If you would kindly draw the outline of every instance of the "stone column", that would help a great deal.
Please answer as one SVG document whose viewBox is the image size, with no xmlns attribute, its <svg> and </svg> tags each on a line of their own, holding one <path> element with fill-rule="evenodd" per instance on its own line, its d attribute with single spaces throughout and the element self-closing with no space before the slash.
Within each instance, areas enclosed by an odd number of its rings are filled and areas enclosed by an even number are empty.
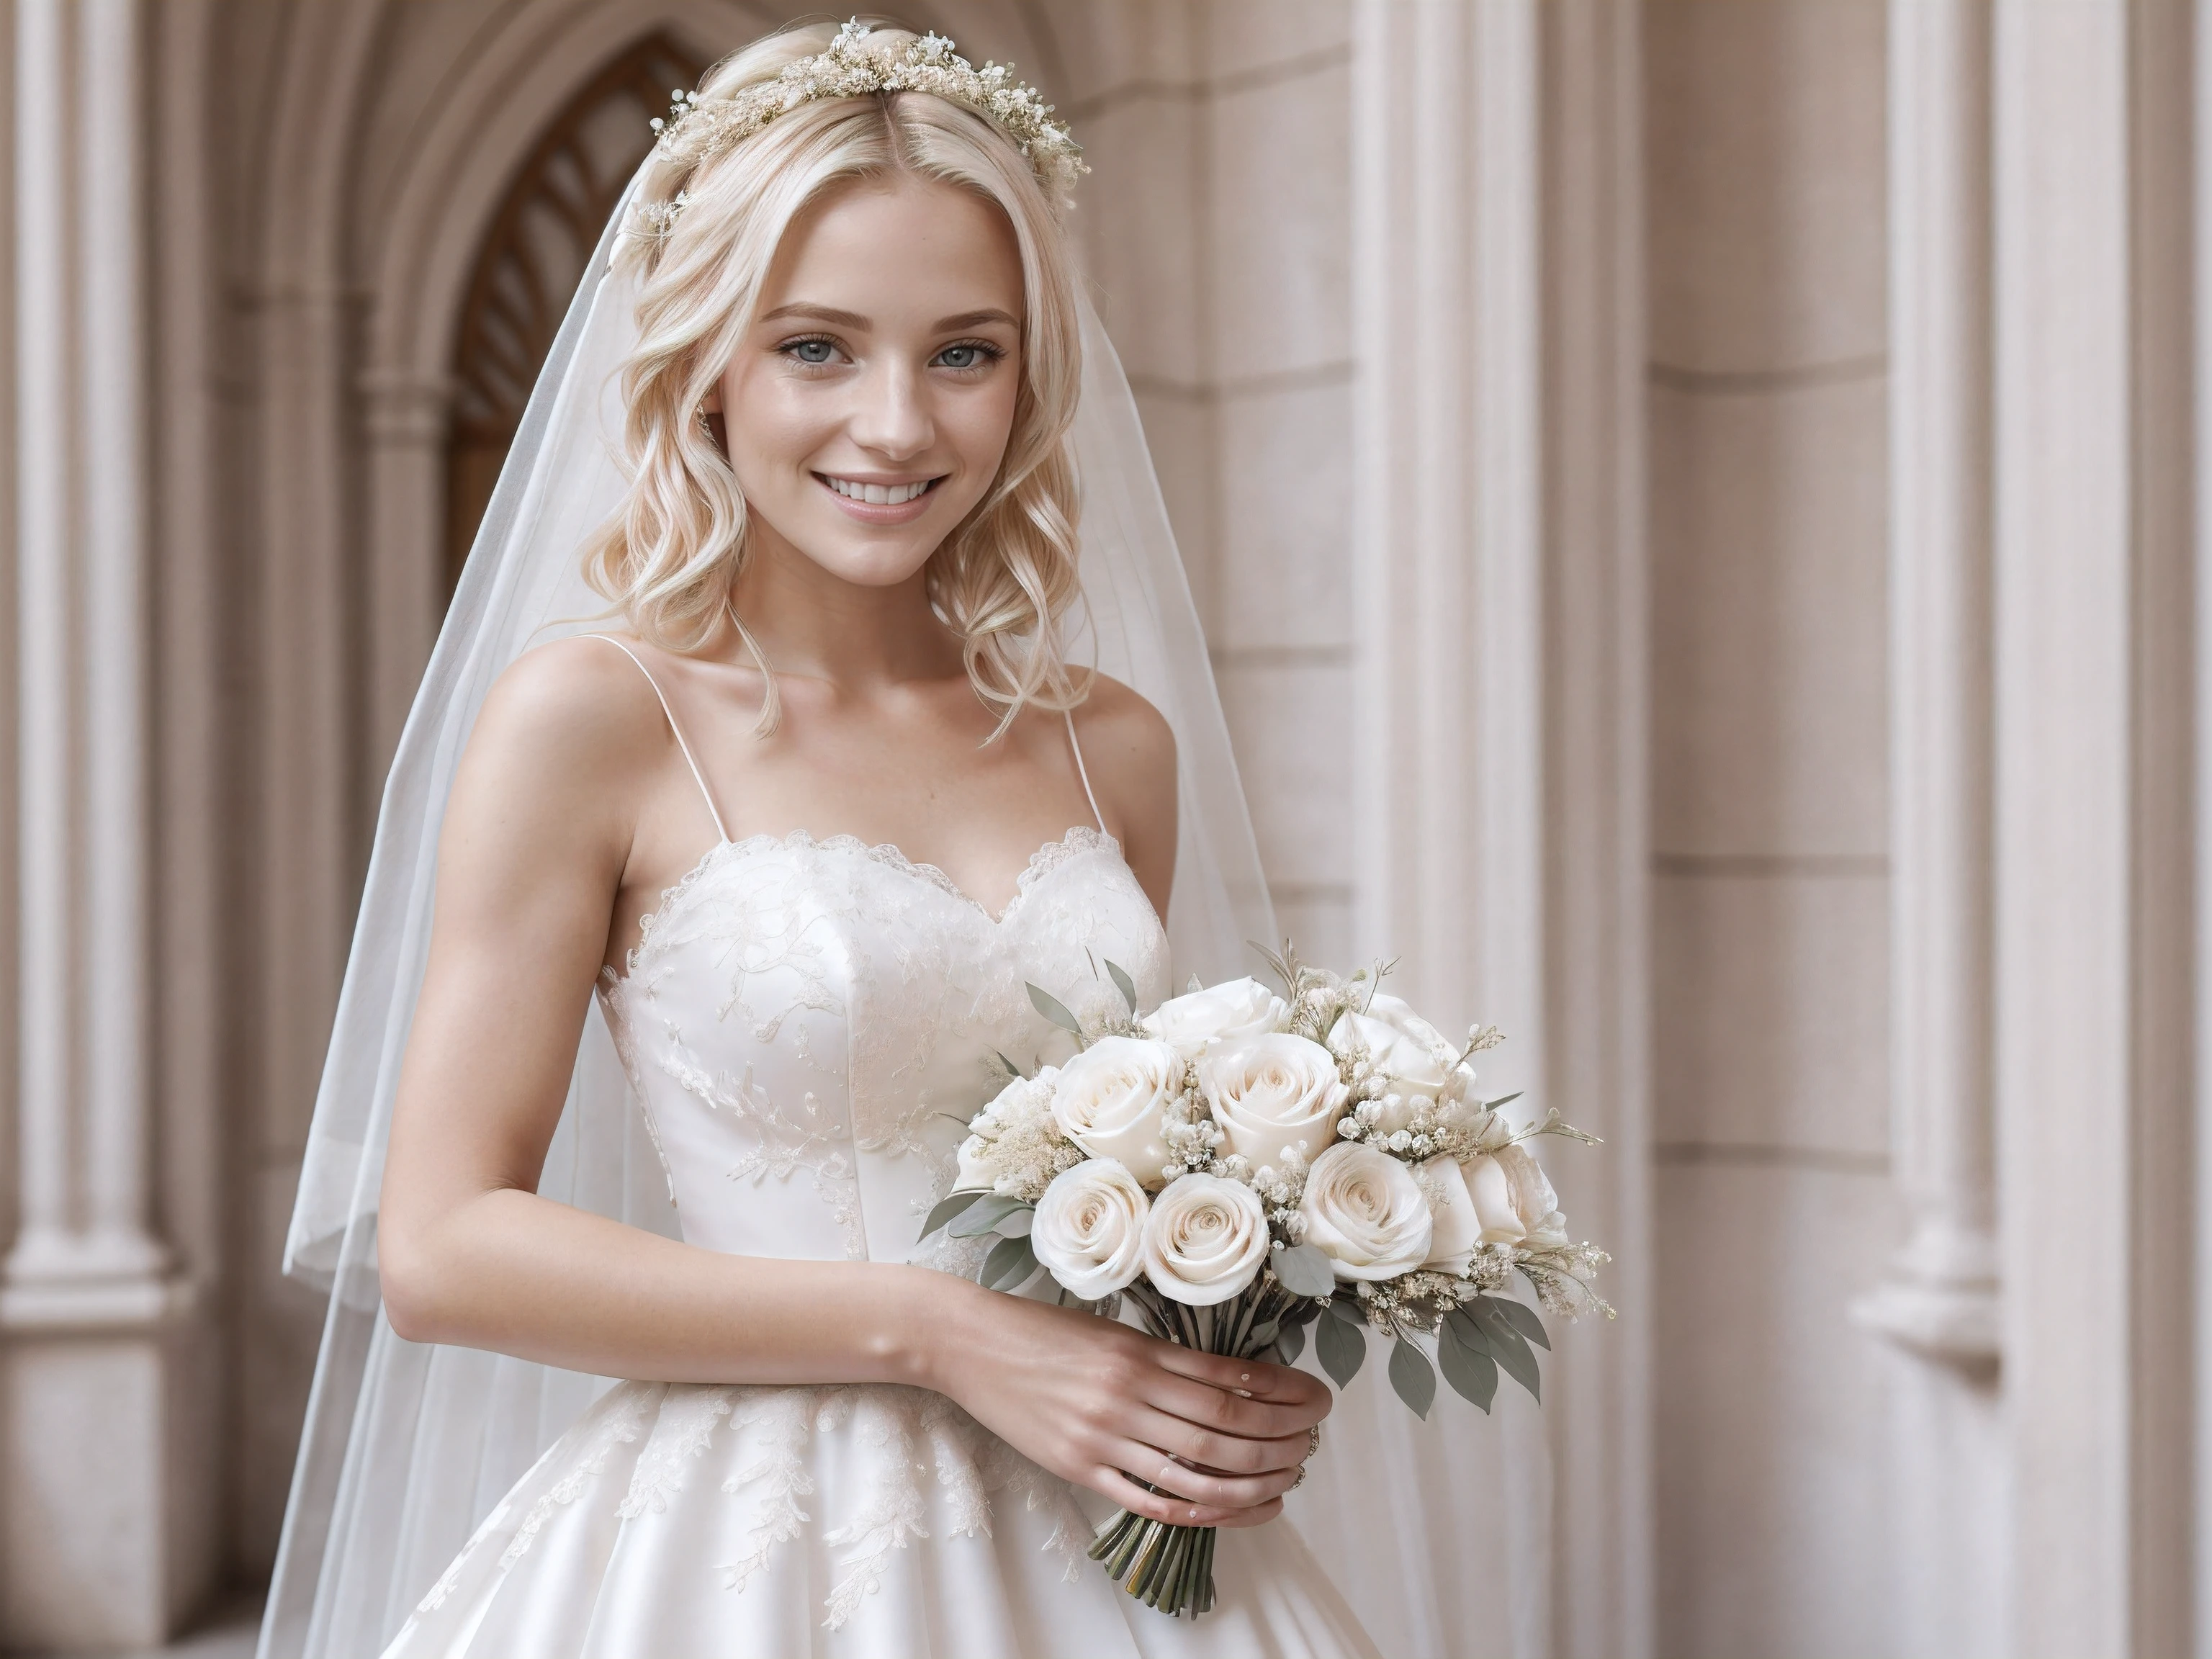
<svg viewBox="0 0 2212 1659">
<path fill-rule="evenodd" d="M 2191 1388 L 2187 1362 L 2189 1071 L 2189 575 L 2186 364 L 2188 12 L 2158 0 L 1996 0 L 1993 11 L 1995 1098 L 1998 1120 L 2005 1414 L 2011 1457 L 2012 1653 L 2023 1656 L 2183 1652 L 2191 1646 L 2187 1486 Z M 2098 1218 L 2087 1246 L 2062 1217 Z"/>
<path fill-rule="evenodd" d="M 1856 1310 L 1862 1322 L 1929 1357 L 1984 1368 L 1997 1360 L 1999 1317 L 1991 1081 L 1991 767 L 1989 20 L 1985 0 L 1893 0 L 1890 9 L 1890 388 L 1891 1055 L 1895 1174 L 1912 1207 L 1914 1232 L 1884 1285 Z"/>
<path fill-rule="evenodd" d="M 191 1454 L 179 1445 L 179 1336 L 191 1297 L 155 1232 L 149 1209 L 149 834 L 145 530 L 148 404 L 144 347 L 142 16 L 137 0 L 21 0 L 15 17 L 19 764 L 21 1225 L 0 1284 L 0 1354 L 6 1370 L 0 1515 L 0 1636 L 12 1643 L 70 1648 L 159 1641 L 206 1578 L 210 1529 L 186 1525 Z"/>
<path fill-rule="evenodd" d="M 1543 602 L 1540 538 L 1543 471 L 1539 15 L 1529 0 L 1379 4 L 1359 47 L 1354 105 L 1355 612 L 1358 730 L 1389 738 L 1358 745 L 1354 768 L 1355 945 L 1401 958 L 1402 988 L 1452 1029 L 1475 1018 L 1506 1027 L 1510 1041 L 1494 1071 L 1533 1084 L 1540 1058 Z"/>
<path fill-rule="evenodd" d="M 370 608 L 369 719 L 358 790 L 362 799 L 377 800 L 442 618 L 445 602 L 445 447 L 453 392 L 451 381 L 397 369 L 370 370 L 361 377 L 370 503 L 368 567 Z"/>
<path fill-rule="evenodd" d="M 1638 1655 L 1651 1644 L 1644 1296 L 1634 1277 L 1648 1265 L 1644 955 L 1646 867 L 1642 551 L 1642 252 L 1638 8 L 1605 0 L 1369 0 L 1355 8 L 1352 246 L 1354 349 L 1354 942 L 1361 954 L 1399 957 L 1402 992 L 1449 1031 L 1477 1019 L 1503 1026 L 1509 1041 L 1483 1065 L 1484 1083 L 1606 1137 L 1599 1150 L 1553 1143 L 1546 1156 L 1577 1236 L 1603 1240 L 1625 1265 L 1610 1286 L 1631 1311 L 1616 1327 L 1557 1328 L 1540 1443 L 1502 1413 L 1451 1448 L 1421 1441 L 1443 1483 L 1489 1491 L 1509 1514 L 1548 1516 L 1546 1581 L 1505 1546 L 1494 1558 L 1528 1594 L 1498 1643 L 1569 1655 Z M 1446 1599 L 1497 1628 L 1502 1613 L 1463 1607 L 1474 1575 L 1439 1561 Z M 1456 1651 L 1455 1641 L 1376 1628 L 1389 1651 Z M 1472 1408 L 1451 1396 L 1436 1412 L 1448 1424 Z"/>
</svg>

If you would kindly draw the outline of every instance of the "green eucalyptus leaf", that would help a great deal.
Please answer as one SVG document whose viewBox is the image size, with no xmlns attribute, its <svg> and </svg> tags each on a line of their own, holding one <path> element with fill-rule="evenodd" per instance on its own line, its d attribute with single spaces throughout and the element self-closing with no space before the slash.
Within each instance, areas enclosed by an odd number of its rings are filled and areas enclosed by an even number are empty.
<svg viewBox="0 0 2212 1659">
<path fill-rule="evenodd" d="M 1065 1006 L 1035 983 L 1026 983 L 1026 988 L 1030 1000 L 1039 1013 L 1053 1024 L 1080 1038 L 1083 1033 L 1080 1023 Z"/>
<path fill-rule="evenodd" d="M 1540 1378 L 1537 1362 L 1524 1337 L 1508 1319 L 1490 1307 L 1479 1305 L 1475 1318 L 1488 1342 L 1491 1353 L 1499 1366 L 1540 1401 Z"/>
<path fill-rule="evenodd" d="M 1334 1270 L 1328 1257 L 1313 1244 L 1301 1244 L 1273 1253 L 1272 1264 L 1285 1288 L 1299 1297 L 1316 1297 L 1333 1295 L 1337 1288 Z"/>
<path fill-rule="evenodd" d="M 1253 1352 L 1266 1347 L 1275 1340 L 1280 1328 L 1279 1321 L 1270 1320 L 1257 1325 L 1247 1334 L 1246 1340 Z"/>
<path fill-rule="evenodd" d="M 1026 1079 L 1030 1074 L 1024 1073 L 1008 1057 L 1001 1051 L 994 1050 L 994 1054 L 1006 1069 L 1010 1077 L 1017 1079 Z"/>
<path fill-rule="evenodd" d="M 1387 1370 L 1393 1388 L 1416 1415 L 1425 1419 L 1435 1399 L 1436 1374 L 1426 1358 L 1413 1343 L 1401 1337 L 1395 1341 Z"/>
<path fill-rule="evenodd" d="M 1522 1097 L 1523 1091 L 1517 1091 L 1513 1093 L 1483 1102 L 1482 1105 L 1486 1110 L 1494 1111 L 1499 1108 Z"/>
<path fill-rule="evenodd" d="M 1548 1351 L 1551 1346 L 1542 1323 L 1535 1310 L 1515 1299 L 1502 1297 L 1491 1298 L 1492 1304 L 1525 1340 Z"/>
<path fill-rule="evenodd" d="M 1023 1200 L 1008 1195 L 992 1194 L 975 1203 L 946 1228 L 947 1235 L 953 1237 L 974 1237 L 1000 1231 L 1002 1222 L 1014 1212 L 1030 1208 Z"/>
<path fill-rule="evenodd" d="M 1127 971 L 1110 959 L 1107 959 L 1104 964 L 1109 975 L 1123 999 L 1132 1017 L 1135 1016 L 1138 1011 L 1138 1000 L 1133 980 Z"/>
<path fill-rule="evenodd" d="M 1358 1297 L 1348 1290 L 1341 1289 L 1326 1303 L 1319 1304 L 1326 1314 L 1362 1330 L 1366 1327 L 1365 1316 L 1360 1310 Z"/>
<path fill-rule="evenodd" d="M 1025 1284 L 1037 1271 L 1038 1262 L 1027 1237 L 1004 1238 L 986 1257 L 977 1279 L 988 1290 L 1011 1291 Z"/>
<path fill-rule="evenodd" d="M 1305 1345 L 1305 1332 L 1302 1326 L 1285 1322 L 1278 1330 L 1274 1344 L 1278 1357 L 1275 1362 L 1285 1365 L 1293 1364 L 1302 1353 Z"/>
<path fill-rule="evenodd" d="M 1366 1352 L 1364 1330 L 1340 1319 L 1323 1321 L 1316 1328 L 1316 1352 L 1322 1366 L 1340 1389 L 1348 1386 L 1359 1370 Z"/>
<path fill-rule="evenodd" d="M 1011 1212 L 1000 1220 L 995 1230 L 1002 1238 L 1026 1237 L 1031 1233 L 1035 1218 L 1034 1208 L 1026 1206 Z"/>
<path fill-rule="evenodd" d="M 927 1218 L 921 1237 L 927 1237 L 988 1194 L 982 1189 L 953 1192 L 936 1205 Z"/>
<path fill-rule="evenodd" d="M 1444 1326 L 1457 1336 L 1462 1346 L 1473 1352 L 1486 1356 L 1490 1354 L 1490 1344 L 1471 1311 L 1463 1307 L 1445 1315 Z"/>
<path fill-rule="evenodd" d="M 1438 1362 L 1446 1381 L 1456 1391 L 1488 1414 L 1498 1385 L 1498 1368 L 1486 1348 L 1475 1348 L 1461 1337 L 1462 1326 L 1449 1317 L 1439 1332 Z"/>
</svg>

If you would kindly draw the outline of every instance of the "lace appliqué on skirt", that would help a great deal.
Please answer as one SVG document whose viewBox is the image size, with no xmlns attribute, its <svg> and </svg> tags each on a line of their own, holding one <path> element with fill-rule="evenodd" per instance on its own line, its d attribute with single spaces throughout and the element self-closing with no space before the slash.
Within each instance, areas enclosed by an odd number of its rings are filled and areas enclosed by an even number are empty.
<svg viewBox="0 0 2212 1659">
<path fill-rule="evenodd" d="M 818 1519 L 837 1571 L 823 1606 L 823 1627 L 839 1629 L 880 1586 L 895 1552 L 927 1539 L 989 1538 L 993 1501 L 1018 1497 L 1028 1509 L 1046 1510 L 1054 1524 L 1046 1547 L 1060 1555 L 1071 1582 L 1084 1564 L 1090 1532 L 1066 1486 L 984 1429 L 944 1396 L 920 1389 L 886 1386 L 775 1388 L 624 1382 L 603 1397 L 523 1484 L 538 1493 L 498 1559 L 502 1574 L 520 1564 L 556 1510 L 577 1503 L 608 1503 L 622 1480 L 613 1514 L 625 1523 L 647 1523 L 704 1501 L 750 1500 L 753 1505 L 741 1556 L 710 1568 L 724 1590 L 737 1592 L 772 1567 L 777 1550 L 801 1538 L 821 1506 L 811 1454 L 823 1437 L 846 1437 L 846 1456 L 866 1468 L 858 1507 L 845 1516 L 826 1510 Z M 445 1601 L 477 1551 L 495 1542 L 511 1506 L 501 1505 L 419 1607 L 428 1613 Z M 621 1452 L 639 1445 L 623 1480 Z"/>
</svg>

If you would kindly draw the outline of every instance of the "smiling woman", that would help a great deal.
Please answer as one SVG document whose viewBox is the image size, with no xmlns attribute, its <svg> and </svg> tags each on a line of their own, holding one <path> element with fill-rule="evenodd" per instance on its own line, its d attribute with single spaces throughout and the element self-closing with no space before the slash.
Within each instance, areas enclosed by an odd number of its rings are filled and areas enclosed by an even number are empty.
<svg viewBox="0 0 2212 1659">
<path fill-rule="evenodd" d="M 1373 1650 L 1279 1511 L 1330 1401 L 1306 1373 L 1176 1347 L 1088 1312 L 981 1290 L 954 1247 L 918 1243 L 994 1054 L 1064 1052 L 1024 983 L 1074 986 L 1103 957 L 1148 1005 L 1170 987 L 1165 913 L 1179 874 L 1177 734 L 1130 686 L 1069 665 L 1063 631 L 1076 613 L 1176 698 L 1201 745 L 1220 720 L 1179 574 L 1143 580 L 1137 490 L 1109 464 L 1092 471 L 1119 538 L 1079 584 L 1074 445 L 1084 337 L 1056 202 L 1072 155 L 1033 97 L 951 58 L 949 43 L 853 26 L 773 36 L 709 75 L 644 168 L 609 272 L 574 316 L 624 349 L 618 377 L 587 352 L 533 408 L 554 422 L 532 477 L 494 496 L 492 544 L 473 556 L 449 637 L 490 605 L 510 616 L 558 491 L 611 508 L 584 562 L 621 625 L 520 652 L 468 720 L 442 720 L 447 644 L 426 689 L 437 744 L 466 733 L 442 808 L 427 957 L 404 1035 L 374 1226 L 374 1273 L 396 1341 L 473 1347 L 626 1382 L 601 1396 L 490 1512 L 391 1644 L 388 1655 L 718 1653 L 1356 1656 Z M 579 1024 L 595 994 L 676 1207 L 680 1240 L 557 1200 L 544 1176 L 579 1080 Z M 1196 1633 L 1134 1603 L 1079 1558 L 1090 1529 L 1074 1490 L 1153 1519 L 1225 1528 L 1211 1624 Z M 574 386 L 619 391 L 624 477 L 599 496 L 600 414 Z M 1158 511 L 1141 443 L 1108 425 L 1091 453 L 1127 459 Z M 1188 872 L 1210 902 L 1224 860 L 1197 857 Z M 374 877 L 362 937 L 378 937 Z"/>
</svg>

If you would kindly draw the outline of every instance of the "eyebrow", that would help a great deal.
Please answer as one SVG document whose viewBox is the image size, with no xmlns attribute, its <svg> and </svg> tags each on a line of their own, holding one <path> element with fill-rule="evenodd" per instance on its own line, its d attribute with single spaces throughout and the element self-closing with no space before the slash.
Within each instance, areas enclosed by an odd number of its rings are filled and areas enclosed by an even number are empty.
<svg viewBox="0 0 2212 1659">
<path fill-rule="evenodd" d="M 872 320 L 856 313 L 798 301 L 763 314 L 763 322 L 805 318 L 864 332 L 872 331 Z M 957 314 L 938 321 L 933 332 L 953 332 L 994 322 L 1018 328 L 1018 319 L 1000 308 L 987 308 Z"/>
</svg>

